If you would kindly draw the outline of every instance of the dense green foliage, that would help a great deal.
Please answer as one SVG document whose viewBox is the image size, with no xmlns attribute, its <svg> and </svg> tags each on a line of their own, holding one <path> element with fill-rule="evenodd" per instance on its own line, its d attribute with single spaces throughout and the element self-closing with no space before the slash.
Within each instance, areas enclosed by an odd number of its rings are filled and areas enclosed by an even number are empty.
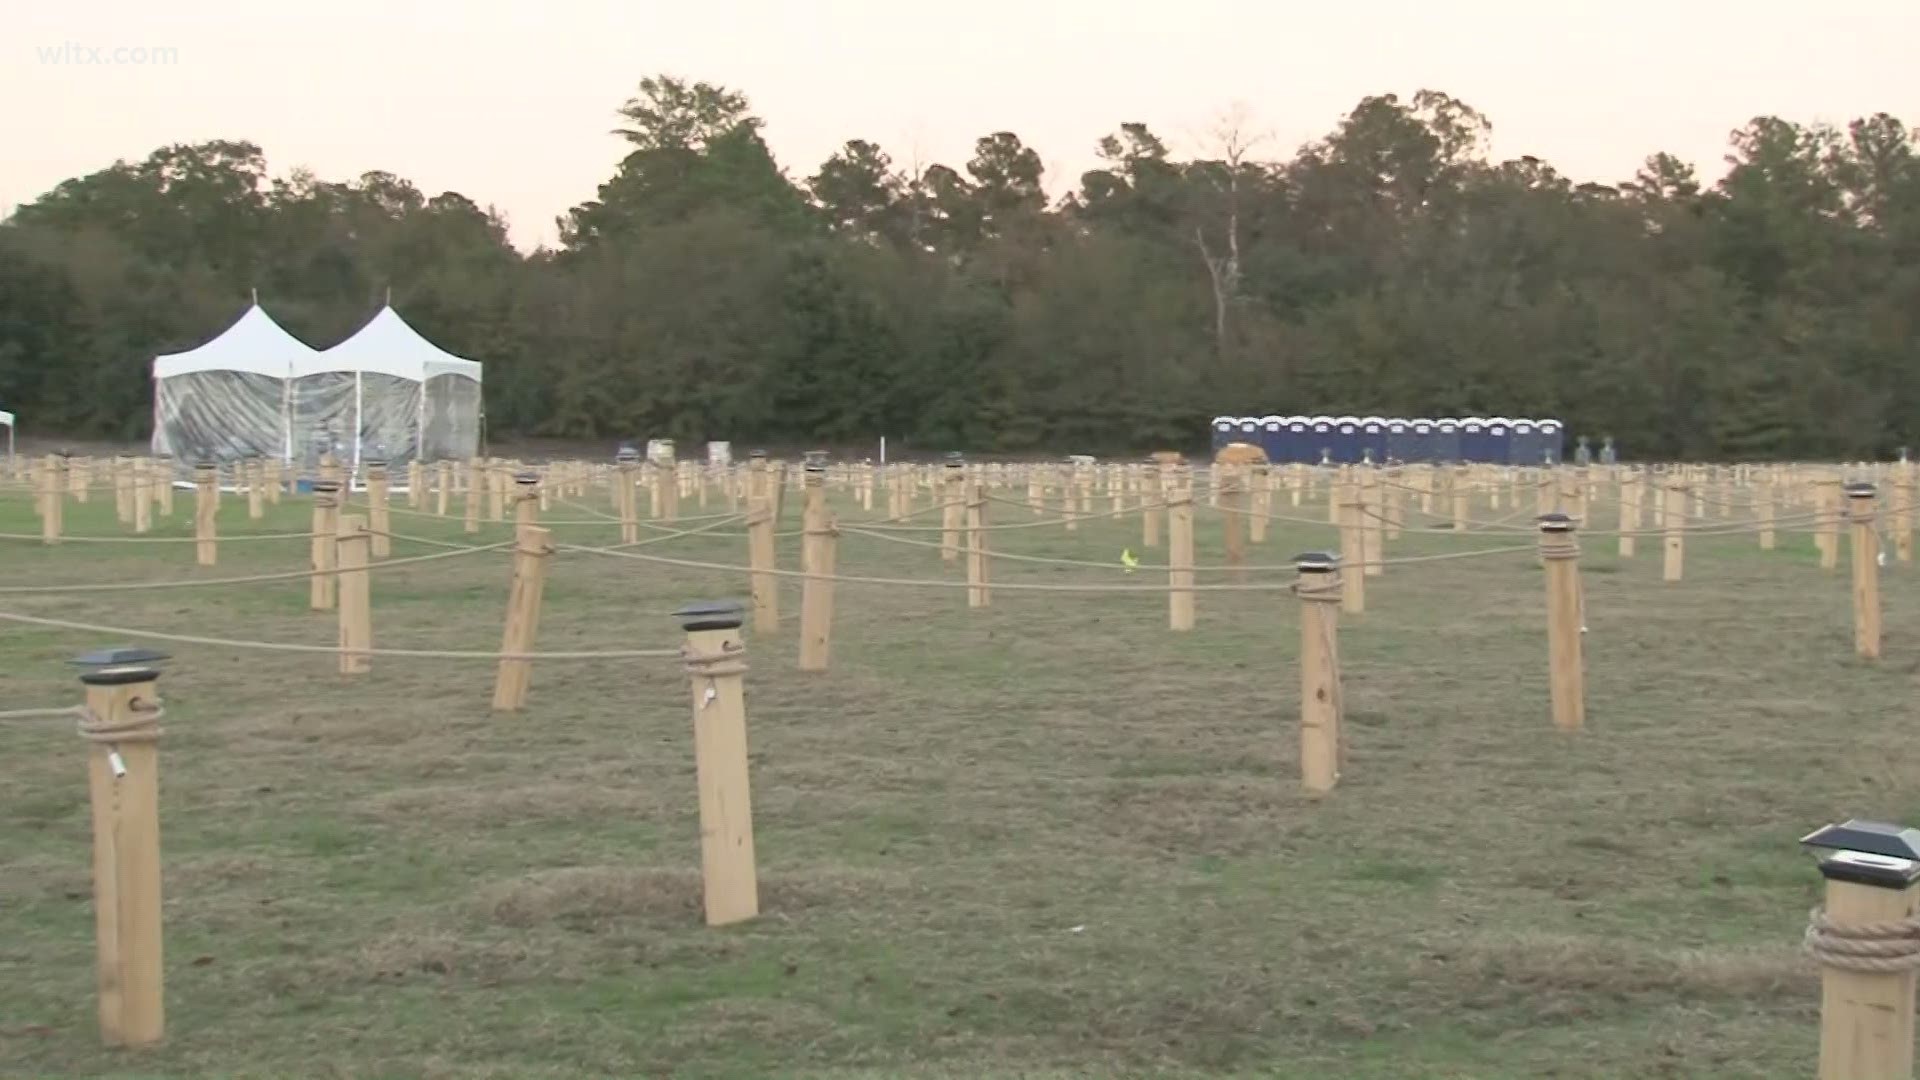
<svg viewBox="0 0 1920 1080">
<path fill-rule="evenodd" d="M 984 136 L 966 165 L 901 171 L 877 145 L 856 139 L 798 182 L 773 161 L 744 96 L 710 85 L 657 77 L 619 111 L 632 151 L 592 199 L 563 217 L 558 249 L 517 254 L 499 219 L 455 192 L 431 198 L 390 173 L 335 184 L 303 173 L 271 180 L 258 146 L 221 142 L 172 147 L 60 185 L 0 224 L 0 400 L 44 430 L 127 436 L 144 430 L 150 356 L 200 343 L 238 315 L 250 288 L 291 331 L 322 348 L 344 338 L 391 292 L 397 309 L 432 339 L 486 364 L 490 428 L 536 435 L 854 442 L 885 434 L 930 447 L 1103 451 L 1198 442 L 1214 413 L 1275 412 L 1562 416 L 1575 432 L 1612 433 L 1632 456 L 1828 456 L 1885 453 L 1920 433 L 1920 168 L 1914 135 L 1884 113 L 1837 130 L 1761 117 L 1731 134 L 1726 177 L 1704 189 L 1689 165 L 1660 153 L 1621 185 L 1573 184 L 1539 159 L 1487 160 L 1487 120 L 1443 93 L 1366 98 L 1324 138 L 1277 162 L 1231 121 L 1199 160 L 1176 160 L 1146 127 L 1128 123 L 1099 143 L 1105 166 L 1049 205 L 1038 155 L 1011 132 Z"/>
</svg>

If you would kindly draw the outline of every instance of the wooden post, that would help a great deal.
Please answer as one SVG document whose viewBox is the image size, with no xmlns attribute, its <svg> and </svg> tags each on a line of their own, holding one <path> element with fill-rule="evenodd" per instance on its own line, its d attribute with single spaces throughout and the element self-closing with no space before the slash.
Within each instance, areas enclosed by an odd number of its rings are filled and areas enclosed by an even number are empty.
<svg viewBox="0 0 1920 1080">
<path fill-rule="evenodd" d="M 390 481 L 387 461 L 370 461 L 365 464 L 365 480 L 368 509 L 367 527 L 371 534 L 370 555 L 375 558 L 385 558 L 391 556 L 389 500 L 390 492 Z"/>
<path fill-rule="evenodd" d="M 1388 469 L 1382 476 L 1379 486 L 1380 495 L 1380 513 L 1385 520 L 1378 525 L 1385 530 L 1385 540 L 1396 541 L 1401 537 L 1404 517 L 1402 506 L 1404 493 L 1400 482 L 1401 471 L 1397 466 Z"/>
<path fill-rule="evenodd" d="M 1629 534 L 1638 530 L 1642 519 L 1641 506 L 1642 486 L 1637 475 L 1629 473 L 1621 477 L 1619 483 L 1619 519 L 1618 556 L 1624 558 L 1634 557 L 1637 538 Z"/>
<path fill-rule="evenodd" d="M 344 650 L 366 650 L 372 647 L 369 574 L 370 537 L 366 520 L 358 515 L 339 516 L 335 541 L 339 596 L 338 609 L 339 647 Z M 354 653 L 344 651 L 338 654 L 339 674 L 350 676 L 368 673 L 371 668 L 371 656 L 364 652 Z"/>
<path fill-rule="evenodd" d="M 1684 484 L 1679 479 L 1669 479 L 1666 485 L 1662 507 L 1663 529 L 1663 582 L 1677 582 L 1682 580 L 1684 557 L 1684 533 L 1686 494 Z"/>
<path fill-rule="evenodd" d="M 282 463 L 277 457 L 266 460 L 267 478 L 268 482 L 266 492 L 268 504 L 277 506 L 281 502 L 282 490 Z"/>
<path fill-rule="evenodd" d="M 312 484 L 311 569 L 316 572 L 310 579 L 310 609 L 318 611 L 335 609 L 337 595 L 337 579 L 334 574 L 339 513 L 339 487 L 337 481 L 317 480 Z"/>
<path fill-rule="evenodd" d="M 749 534 L 750 584 L 754 613 L 753 629 L 756 634 L 771 635 L 779 630 L 779 601 L 778 578 L 773 572 L 776 565 L 776 541 L 771 498 L 765 487 L 766 480 L 764 456 L 755 456 L 750 463 L 747 521 Z"/>
<path fill-rule="evenodd" d="M 1916 972 L 1911 962 L 1914 917 L 1920 892 L 1912 887 L 1920 870 L 1911 859 L 1843 850 L 1819 864 L 1826 883 L 1824 910 L 1815 912 L 1815 924 L 1808 936 L 1809 949 L 1821 964 L 1821 1020 L 1818 1080 L 1913 1080 Z M 1847 830 L 1859 822 L 1830 826 L 1801 841 L 1814 846 L 1829 842 L 1822 834 Z M 1892 953 L 1908 953 L 1907 962 L 1871 954 L 1874 946 L 1886 947 Z M 1831 946 L 1860 946 L 1862 955 L 1849 955 L 1855 950 Z"/>
<path fill-rule="evenodd" d="M 1820 555 L 1820 568 L 1835 571 L 1838 565 L 1840 520 L 1844 513 L 1841 481 L 1836 478 L 1822 478 L 1817 484 L 1818 499 L 1815 506 L 1819 515 L 1817 522 L 1816 542 Z"/>
<path fill-rule="evenodd" d="M 616 511 L 620 522 L 621 544 L 637 544 L 639 537 L 638 514 L 638 466 L 633 463 L 620 463 L 616 467 L 613 479 Z"/>
<path fill-rule="evenodd" d="M 942 512 L 941 555 L 943 562 L 952 563 L 959 559 L 959 541 L 965 513 L 965 463 L 959 453 L 948 453 L 942 476 Z"/>
<path fill-rule="evenodd" d="M 260 520 L 264 517 L 266 492 L 266 471 L 265 462 L 257 457 L 242 464 L 247 491 L 249 520 Z"/>
<path fill-rule="evenodd" d="M 813 461 L 806 465 L 804 476 L 802 571 L 810 576 L 803 581 L 798 670 L 810 672 L 826 671 L 829 663 L 834 592 L 834 582 L 827 579 L 834 574 L 837 530 L 826 503 L 824 462 Z"/>
<path fill-rule="evenodd" d="M 1381 576 L 1384 572 L 1382 561 L 1384 555 L 1381 506 L 1381 492 L 1377 468 L 1363 466 L 1360 471 L 1359 508 L 1363 558 L 1362 577 Z"/>
<path fill-rule="evenodd" d="M 1152 549 L 1160 546 L 1161 521 L 1169 487 L 1168 466 L 1156 461 L 1145 475 L 1151 478 L 1144 481 L 1147 485 L 1142 495 L 1142 548 Z"/>
<path fill-rule="evenodd" d="M 1341 728 L 1343 704 L 1337 645 L 1337 631 L 1342 582 L 1337 556 L 1314 552 L 1294 557 L 1298 574 L 1296 592 L 1301 601 L 1300 710 L 1301 766 L 1303 784 L 1309 793 L 1322 794 L 1332 790 L 1338 781 L 1341 762 Z"/>
<path fill-rule="evenodd" d="M 1452 527 L 1455 532 L 1465 532 L 1468 527 L 1468 494 L 1469 474 L 1466 466 L 1458 466 L 1452 472 L 1451 503 Z"/>
<path fill-rule="evenodd" d="M 1756 522 L 1758 526 L 1758 542 L 1761 550 L 1774 550 L 1776 546 L 1774 494 L 1770 479 L 1762 478 L 1753 489 L 1754 507 Z"/>
<path fill-rule="evenodd" d="M 1852 603 L 1856 654 L 1865 659 L 1879 659 L 1881 652 L 1881 616 L 1877 570 L 1880 556 L 1879 538 L 1875 528 L 1876 496 L 1874 485 L 1862 482 L 1847 485 L 1845 489 L 1851 533 Z"/>
<path fill-rule="evenodd" d="M 423 508 L 424 502 L 425 469 L 422 461 L 416 457 L 407 463 L 407 499 L 409 508 L 417 511 Z"/>
<path fill-rule="evenodd" d="M 514 561 L 501 652 L 508 654 L 530 654 L 535 648 L 543 594 L 546 560 L 552 555 L 551 532 L 543 527 L 528 525 L 517 530 Z M 498 661 L 492 708 L 503 711 L 516 710 L 525 706 L 531 685 L 532 659 L 507 655 Z"/>
<path fill-rule="evenodd" d="M 512 498 L 517 533 L 537 524 L 541 502 L 540 497 L 541 479 L 538 473 L 523 470 L 513 477 L 515 488 Z"/>
<path fill-rule="evenodd" d="M 1195 625 L 1195 595 L 1193 590 L 1195 571 L 1193 500 L 1191 472 L 1185 465 L 1172 467 L 1171 487 L 1166 497 L 1169 547 L 1169 628 L 1174 631 L 1191 631 Z"/>
<path fill-rule="evenodd" d="M 1232 568 L 1231 575 L 1235 581 L 1245 580 L 1247 517 L 1249 506 L 1246 476 L 1241 465 L 1216 465 L 1214 472 L 1218 506 L 1222 516 L 1226 565 Z"/>
<path fill-rule="evenodd" d="M 1250 543 L 1262 544 L 1266 541 L 1272 508 L 1273 478 L 1268 464 L 1256 464 L 1251 467 L 1251 481 L 1250 512 L 1248 516 L 1248 538 Z"/>
<path fill-rule="evenodd" d="M 147 493 L 150 501 L 156 503 L 161 517 L 170 518 L 174 512 L 174 461 L 170 456 L 162 455 L 149 463 Z"/>
<path fill-rule="evenodd" d="M 479 532 L 482 500 L 486 497 L 486 474 L 480 458 L 472 458 L 465 468 L 463 531 L 470 534 Z"/>
<path fill-rule="evenodd" d="M 708 926 L 721 926 L 755 917 L 758 913 L 757 876 L 752 824 L 750 778 L 744 694 L 745 648 L 740 633 L 741 609 L 731 602 L 691 605 L 676 612 L 688 637 L 681 656 L 690 680 L 700 824 L 705 919 Z"/>
<path fill-rule="evenodd" d="M 487 520 L 504 522 L 507 518 L 506 504 L 508 475 L 500 459 L 488 459 L 483 466 L 481 475 L 487 499 Z"/>
<path fill-rule="evenodd" d="M 77 504 L 85 505 L 89 502 L 91 482 L 90 459 L 84 458 L 77 459 L 67 458 L 63 460 L 68 472 L 69 488 Z"/>
<path fill-rule="evenodd" d="M 789 484 L 789 466 L 784 460 L 770 461 L 770 487 L 773 511 L 773 519 L 777 531 L 780 522 L 784 520 L 784 506 Z"/>
<path fill-rule="evenodd" d="M 93 837 L 93 893 L 96 930 L 98 1013 L 102 1039 L 109 1046 L 141 1046 L 159 1041 L 164 1033 L 162 886 L 158 805 L 159 700 L 155 690 L 159 671 L 143 665 L 164 656 L 142 652 L 134 663 L 100 666 L 81 675 L 87 705 L 79 730 L 89 744 L 88 768 Z"/>
<path fill-rule="evenodd" d="M 134 491 L 131 459 L 124 455 L 116 455 L 110 465 L 112 483 L 114 491 L 117 520 L 124 525 L 132 525 L 134 518 Z"/>
<path fill-rule="evenodd" d="M 1578 566 L 1579 548 L 1575 537 L 1576 523 L 1569 515 L 1555 512 L 1540 517 L 1540 552 L 1545 568 L 1552 715 L 1556 727 L 1563 731 L 1577 731 L 1584 725 L 1584 672 L 1582 642 L 1582 600 Z"/>
<path fill-rule="evenodd" d="M 1914 546 L 1913 542 L 1915 514 L 1914 499 L 1916 490 L 1911 463 L 1904 463 L 1898 467 L 1894 484 L 1893 540 L 1898 562 L 1909 565 L 1913 560 Z"/>
<path fill-rule="evenodd" d="M 63 529 L 65 495 L 62 483 L 62 468 L 65 459 L 56 453 L 45 456 L 38 478 L 40 496 L 41 532 L 43 544 L 50 546 L 59 544 Z"/>
<path fill-rule="evenodd" d="M 968 484 L 968 503 L 966 508 L 968 603 L 969 608 L 986 608 L 991 604 L 990 574 L 987 525 L 988 517 L 986 486 L 977 480 Z"/>
<path fill-rule="evenodd" d="M 437 465 L 436 471 L 435 512 L 438 516 L 444 517 L 448 514 L 450 498 L 454 484 L 454 463 L 449 460 L 441 460 Z"/>
<path fill-rule="evenodd" d="M 198 565 L 211 566 L 217 564 L 217 515 L 219 496 L 217 465 L 203 462 L 194 468 L 196 561 Z"/>
<path fill-rule="evenodd" d="M 1357 484 L 1350 480 L 1337 484 L 1332 496 L 1340 512 L 1340 563 L 1346 567 L 1353 567 L 1365 562 L 1365 543 L 1360 515 L 1361 506 Z M 1342 610 L 1350 614 L 1363 614 L 1365 610 L 1365 572 L 1356 573 L 1349 570 L 1342 573 Z M 1466 497 L 1463 487 L 1455 490 L 1456 505 Z"/>
<path fill-rule="evenodd" d="M 153 500 L 150 488 L 150 462 L 143 458 L 134 458 L 130 463 L 133 519 L 134 533 L 143 535 L 151 530 Z"/>
<path fill-rule="evenodd" d="M 659 493 L 661 508 L 660 515 L 663 520 L 673 521 L 678 519 L 679 484 L 677 463 L 669 461 L 661 469 L 656 477 L 656 489 Z"/>
</svg>

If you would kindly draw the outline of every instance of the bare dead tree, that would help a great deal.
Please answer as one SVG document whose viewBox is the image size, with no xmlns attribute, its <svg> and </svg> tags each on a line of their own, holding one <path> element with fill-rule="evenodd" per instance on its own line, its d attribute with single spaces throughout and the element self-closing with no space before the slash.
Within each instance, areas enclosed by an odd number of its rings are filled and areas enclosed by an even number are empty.
<svg viewBox="0 0 1920 1080">
<path fill-rule="evenodd" d="M 1224 352 L 1228 341 L 1230 309 L 1239 296 L 1242 269 L 1240 246 L 1241 237 L 1242 183 L 1252 150 L 1267 139 L 1265 134 L 1252 132 L 1249 109 L 1238 102 L 1217 118 L 1208 133 L 1211 146 L 1217 150 L 1220 169 L 1203 169 L 1202 174 L 1222 200 L 1224 210 L 1218 246 L 1209 242 L 1206 221 L 1194 225 L 1193 237 L 1209 276 L 1215 307 L 1214 329 L 1217 352 Z"/>
</svg>

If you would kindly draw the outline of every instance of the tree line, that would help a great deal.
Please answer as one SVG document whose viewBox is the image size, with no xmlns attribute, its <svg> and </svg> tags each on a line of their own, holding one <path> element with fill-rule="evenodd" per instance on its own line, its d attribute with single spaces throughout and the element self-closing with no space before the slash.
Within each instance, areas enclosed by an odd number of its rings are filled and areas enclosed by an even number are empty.
<svg viewBox="0 0 1920 1080">
<path fill-rule="evenodd" d="M 1118 452 L 1203 443 L 1212 415 L 1268 412 L 1561 417 L 1573 432 L 1612 435 L 1632 457 L 1853 457 L 1888 453 L 1920 436 L 1920 167 L 1914 133 L 1885 113 L 1835 128 L 1761 116 L 1730 134 L 1725 178 L 1708 187 L 1690 164 L 1659 152 L 1621 184 L 1575 183 L 1536 157 L 1491 161 L 1487 117 L 1442 92 L 1365 97 L 1323 137 L 1282 160 L 1242 122 L 1224 120 L 1201 153 L 1182 160 L 1143 124 L 1126 123 L 1097 143 L 1102 164 L 1050 201 L 1039 156 L 1010 131 L 982 136 L 965 164 L 904 168 L 873 142 L 853 139 L 806 177 L 791 177 L 771 156 L 746 97 L 726 88 L 664 76 L 642 80 L 614 133 L 632 149 L 593 197 L 563 215 L 557 247 L 517 253 L 499 216 L 454 191 L 432 196 L 388 172 L 331 182 L 302 171 L 273 179 L 260 147 L 243 141 L 177 145 L 60 184 L 0 222 L 0 403 L 43 432 L 135 438 L 149 422 L 151 356 L 200 344 L 237 316 L 252 289 L 293 333 L 321 347 L 345 338 L 390 295 L 403 316 L 444 348 L 485 363 L 489 429 L 537 436 L 853 443 L 884 435 L 927 448 L 1012 452 Z"/>
</svg>

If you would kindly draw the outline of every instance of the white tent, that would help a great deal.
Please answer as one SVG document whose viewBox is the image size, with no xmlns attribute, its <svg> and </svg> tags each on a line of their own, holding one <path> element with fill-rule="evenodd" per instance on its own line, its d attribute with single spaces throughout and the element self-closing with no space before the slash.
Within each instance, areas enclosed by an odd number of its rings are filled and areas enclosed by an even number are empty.
<svg viewBox="0 0 1920 1080">
<path fill-rule="evenodd" d="M 188 467 L 202 461 L 225 462 L 259 456 L 289 457 L 293 448 L 289 438 L 290 376 L 296 364 L 319 354 L 286 332 L 256 304 L 250 307 L 229 329 L 208 343 L 187 352 L 158 356 L 154 362 L 154 424 L 151 445 L 155 455 L 170 455 Z"/>
<path fill-rule="evenodd" d="M 321 353 L 292 337 L 255 304 L 224 334 L 195 350 L 156 358 L 153 450 L 187 464 L 275 455 L 286 461 L 314 459 L 323 449 L 356 466 L 364 457 L 398 463 L 414 459 L 465 458 L 478 452 L 481 364 L 450 355 L 425 340 L 387 307 L 347 341 Z"/>
<path fill-rule="evenodd" d="M 388 306 L 352 337 L 328 350 L 294 363 L 292 431 L 296 447 L 316 446 L 332 433 L 336 453 L 358 465 L 362 459 L 395 461 L 472 457 L 478 450 L 481 410 L 481 364 L 449 354 L 421 336 Z M 341 431 L 358 433 L 349 444 L 337 436 Z"/>
<path fill-rule="evenodd" d="M 14 413 L 6 411 L 0 411 L 0 425 L 4 425 L 8 432 L 7 449 L 9 461 L 14 457 L 14 437 L 16 425 Z"/>
</svg>

